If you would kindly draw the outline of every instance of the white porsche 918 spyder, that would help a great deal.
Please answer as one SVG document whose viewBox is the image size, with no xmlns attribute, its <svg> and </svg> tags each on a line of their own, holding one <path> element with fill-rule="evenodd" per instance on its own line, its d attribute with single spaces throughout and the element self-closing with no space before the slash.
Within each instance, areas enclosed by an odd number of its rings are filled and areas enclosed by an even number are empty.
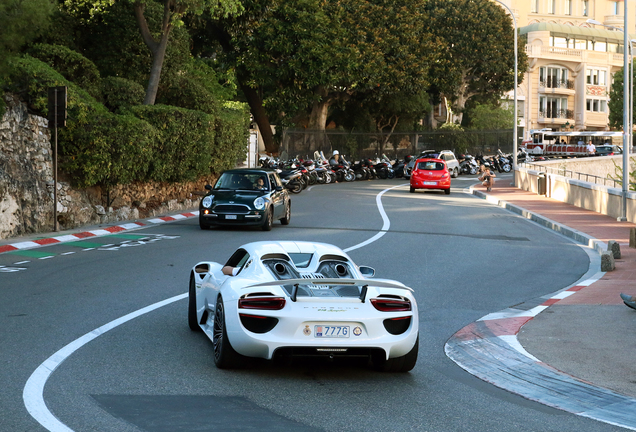
<svg viewBox="0 0 636 432">
<path fill-rule="evenodd" d="M 355 265 L 348 255 L 336 246 L 322 243 L 280 241 L 276 242 L 254 242 L 242 246 L 231 256 L 225 266 L 214 262 L 200 262 L 193 267 L 190 277 L 188 312 L 189 327 L 194 331 L 203 331 L 213 342 L 214 363 L 220 368 L 231 368 L 238 365 L 244 357 L 264 358 L 306 356 L 369 356 L 375 368 L 383 371 L 406 372 L 412 370 L 417 361 L 419 321 L 417 305 L 411 289 L 396 281 L 372 278 L 375 272 L 371 267 Z M 225 274 L 228 268 L 233 269 L 234 276 Z"/>
</svg>

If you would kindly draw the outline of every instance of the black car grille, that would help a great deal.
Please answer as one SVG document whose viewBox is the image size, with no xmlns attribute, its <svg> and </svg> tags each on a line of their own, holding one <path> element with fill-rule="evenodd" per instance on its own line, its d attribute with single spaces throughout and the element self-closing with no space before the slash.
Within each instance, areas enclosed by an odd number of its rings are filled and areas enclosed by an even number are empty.
<svg viewBox="0 0 636 432">
<path fill-rule="evenodd" d="M 214 208 L 214 212 L 217 213 L 242 214 L 246 214 L 249 213 L 250 209 L 247 205 L 239 205 L 223 204 L 222 205 L 218 205 Z"/>
</svg>

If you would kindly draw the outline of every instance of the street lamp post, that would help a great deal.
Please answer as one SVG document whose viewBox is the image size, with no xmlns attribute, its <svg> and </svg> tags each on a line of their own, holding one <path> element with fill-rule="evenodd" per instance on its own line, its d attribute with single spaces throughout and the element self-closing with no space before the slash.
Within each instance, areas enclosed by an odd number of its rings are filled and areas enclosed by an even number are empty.
<svg viewBox="0 0 636 432">
<path fill-rule="evenodd" d="M 628 2 L 624 0 L 624 28 L 622 29 L 611 26 L 605 25 L 596 20 L 588 19 L 587 23 L 615 29 L 623 32 L 624 38 L 624 76 L 623 95 L 624 99 L 623 108 L 623 168 L 622 191 L 622 203 L 621 216 L 616 220 L 621 221 L 627 221 L 627 196 L 629 189 L 629 155 L 631 143 L 632 127 L 632 97 L 630 90 L 630 84 L 632 80 L 630 74 L 630 56 L 633 60 L 631 41 L 629 37 L 628 26 Z M 627 51 L 629 45 L 629 52 Z"/>
<path fill-rule="evenodd" d="M 500 0 L 495 0 L 506 8 L 512 17 L 514 26 L 514 92 L 513 90 L 514 105 L 513 146 L 513 177 L 512 186 L 516 187 L 517 159 L 518 146 L 517 142 L 518 138 L 517 133 L 518 116 L 517 101 L 518 73 L 518 51 L 517 32 L 518 34 L 516 19 L 511 9 Z"/>
</svg>

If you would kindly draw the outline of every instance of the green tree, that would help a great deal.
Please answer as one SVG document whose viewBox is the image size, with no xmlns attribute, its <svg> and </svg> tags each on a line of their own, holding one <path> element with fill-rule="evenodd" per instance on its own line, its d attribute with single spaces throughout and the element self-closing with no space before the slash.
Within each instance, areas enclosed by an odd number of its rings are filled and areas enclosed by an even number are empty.
<svg viewBox="0 0 636 432">
<path fill-rule="evenodd" d="M 423 24 L 428 32 L 434 35 L 441 41 L 444 55 L 431 67 L 432 99 L 446 101 L 452 116 L 449 121 L 461 124 L 464 108 L 468 100 L 477 95 L 491 93 L 500 95 L 507 91 L 512 90 L 514 85 L 514 27 L 510 17 L 500 5 L 489 0 L 429 0 L 425 5 L 428 18 Z M 523 39 L 518 40 L 518 71 L 520 83 L 527 68 L 527 57 L 523 48 Z"/>
<path fill-rule="evenodd" d="M 428 85 L 427 70 L 435 58 L 436 49 L 432 39 L 422 31 L 422 1 L 354 0 L 327 2 L 316 0 L 298 0 L 276 1 L 253 0 L 245 2 L 246 14 L 232 20 L 220 20 L 209 24 L 208 32 L 219 40 L 228 61 L 237 66 L 237 77 L 263 135 L 268 151 L 276 151 L 276 145 L 266 137 L 270 117 L 280 124 L 291 124 L 299 115 L 304 116 L 309 129 L 325 129 L 330 106 L 360 93 L 394 94 L 399 91 L 415 94 Z"/>
<path fill-rule="evenodd" d="M 608 104 L 609 112 L 609 124 L 611 128 L 623 130 L 624 94 L 623 86 L 624 80 L 624 73 L 623 69 L 621 69 L 615 73 L 613 77 L 613 82 L 610 91 L 610 99 Z M 635 72 L 632 78 L 636 77 L 636 73 Z M 632 102 L 636 108 L 636 103 Z"/>
<path fill-rule="evenodd" d="M 512 106 L 497 106 L 490 104 L 477 104 L 470 112 L 470 128 L 477 130 L 488 130 L 511 129 L 514 125 L 514 110 Z"/>
<path fill-rule="evenodd" d="M 0 86 L 10 72 L 10 58 L 16 55 L 24 45 L 37 37 L 41 32 L 45 30 L 49 23 L 49 18 L 53 11 L 53 3 L 49 0 L 0 0 Z M 4 100 L 0 96 L 0 116 L 4 106 Z"/>
<path fill-rule="evenodd" d="M 224 16 L 237 15 L 243 10 L 239 0 L 163 0 L 159 2 L 163 7 L 162 18 L 157 29 L 150 26 L 145 14 L 148 3 L 144 0 L 128 0 L 133 6 L 134 15 L 143 41 L 151 53 L 152 60 L 144 104 L 153 105 L 156 99 L 166 52 L 172 29 L 183 26 L 183 17 L 189 14 L 201 14 L 205 11 L 210 11 L 213 15 Z M 86 14 L 89 20 L 102 13 L 116 2 L 113 0 L 66 0 L 65 4 L 69 11 L 80 14 Z"/>
</svg>

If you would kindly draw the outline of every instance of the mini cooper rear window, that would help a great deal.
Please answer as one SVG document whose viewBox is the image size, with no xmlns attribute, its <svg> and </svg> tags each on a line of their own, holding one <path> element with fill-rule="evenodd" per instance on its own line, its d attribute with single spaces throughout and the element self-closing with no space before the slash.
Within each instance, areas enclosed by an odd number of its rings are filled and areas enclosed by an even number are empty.
<svg viewBox="0 0 636 432">
<path fill-rule="evenodd" d="M 444 164 L 440 162 L 430 161 L 424 161 L 418 163 L 418 169 L 423 170 L 443 170 L 444 168 Z"/>
</svg>

